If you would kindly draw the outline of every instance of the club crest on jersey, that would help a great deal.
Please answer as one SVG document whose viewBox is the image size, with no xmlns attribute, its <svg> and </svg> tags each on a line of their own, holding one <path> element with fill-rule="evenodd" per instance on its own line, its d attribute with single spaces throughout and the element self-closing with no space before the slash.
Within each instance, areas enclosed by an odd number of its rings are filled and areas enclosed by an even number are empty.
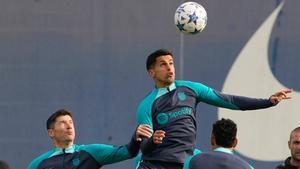
<svg viewBox="0 0 300 169">
<path fill-rule="evenodd" d="M 80 163 L 80 159 L 78 158 L 76 158 L 72 160 L 73 167 L 74 166 L 78 166 Z"/>
<path fill-rule="evenodd" d="M 182 101 L 186 100 L 186 96 L 184 92 L 178 92 L 178 98 L 181 102 Z"/>
<path fill-rule="evenodd" d="M 159 114 L 158 114 L 156 118 L 158 123 L 161 125 L 166 124 L 168 121 L 168 115 L 165 113 L 161 113 Z"/>
</svg>

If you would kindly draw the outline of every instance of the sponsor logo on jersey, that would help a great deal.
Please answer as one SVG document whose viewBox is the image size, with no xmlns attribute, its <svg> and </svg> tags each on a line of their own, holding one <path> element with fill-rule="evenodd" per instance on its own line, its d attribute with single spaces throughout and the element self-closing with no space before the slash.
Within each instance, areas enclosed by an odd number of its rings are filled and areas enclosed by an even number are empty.
<svg viewBox="0 0 300 169">
<path fill-rule="evenodd" d="M 168 123 L 171 119 L 173 119 L 177 118 L 181 116 L 190 115 L 192 114 L 192 109 L 189 107 L 183 107 L 185 108 L 181 108 L 179 111 L 171 112 L 163 113 L 159 113 L 156 118 L 157 122 L 161 125 Z"/>
</svg>

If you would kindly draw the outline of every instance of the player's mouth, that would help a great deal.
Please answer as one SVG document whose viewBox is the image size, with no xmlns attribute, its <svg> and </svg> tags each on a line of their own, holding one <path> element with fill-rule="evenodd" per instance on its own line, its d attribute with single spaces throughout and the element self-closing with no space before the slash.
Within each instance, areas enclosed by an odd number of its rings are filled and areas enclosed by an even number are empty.
<svg viewBox="0 0 300 169">
<path fill-rule="evenodd" d="M 73 135 L 73 132 L 66 132 L 67 135 Z"/>
<path fill-rule="evenodd" d="M 174 73 L 168 73 L 168 77 L 173 77 L 174 75 Z"/>
</svg>

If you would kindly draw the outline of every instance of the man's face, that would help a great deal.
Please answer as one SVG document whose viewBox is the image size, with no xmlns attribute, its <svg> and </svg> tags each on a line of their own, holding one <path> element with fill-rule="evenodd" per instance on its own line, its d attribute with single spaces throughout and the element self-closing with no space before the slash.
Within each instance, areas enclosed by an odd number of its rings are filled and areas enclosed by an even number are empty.
<svg viewBox="0 0 300 169">
<path fill-rule="evenodd" d="M 300 131 L 294 131 L 291 135 L 290 141 L 288 142 L 289 148 L 291 152 L 291 155 L 292 159 L 299 162 L 300 160 Z"/>
<path fill-rule="evenodd" d="M 156 62 L 149 70 L 149 75 L 154 79 L 156 86 L 156 87 L 160 88 L 169 86 L 174 82 L 175 78 L 175 70 L 173 58 L 171 55 L 165 55 L 157 58 L 156 57 Z"/>
<path fill-rule="evenodd" d="M 73 144 L 75 137 L 75 131 L 73 122 L 72 118 L 68 115 L 64 115 L 56 118 L 56 120 L 51 129 L 48 130 L 48 133 L 51 138 L 52 138 L 56 145 L 60 145 Z"/>
</svg>

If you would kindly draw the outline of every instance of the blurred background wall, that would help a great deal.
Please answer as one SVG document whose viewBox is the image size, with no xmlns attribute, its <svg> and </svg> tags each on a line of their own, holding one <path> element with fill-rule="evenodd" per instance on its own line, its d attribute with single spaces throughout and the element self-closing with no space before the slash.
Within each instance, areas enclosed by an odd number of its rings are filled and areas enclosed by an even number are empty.
<svg viewBox="0 0 300 169">
<path fill-rule="evenodd" d="M 216 89 L 221 90 L 229 70 L 241 50 L 252 35 L 281 1 L 277 0 L 264 0 L 241 1 L 229 0 L 224 1 L 194 0 L 204 6 L 208 14 L 208 25 L 202 33 L 195 35 L 184 35 L 178 32 L 174 25 L 174 11 L 184 0 L 125 0 L 29 0 L 25 1 L 15 0 L 0 0 L 0 141 L 0 159 L 7 161 L 13 169 L 25 169 L 33 158 L 47 151 L 53 147 L 46 131 L 46 120 L 56 109 L 67 108 L 73 112 L 76 130 L 76 144 L 102 143 L 120 145 L 128 142 L 137 124 L 135 118 L 135 112 L 140 100 L 153 88 L 153 81 L 148 77 L 145 67 L 145 62 L 147 55 L 159 48 L 167 48 L 174 52 L 177 75 L 177 79 L 182 79 L 201 82 Z M 291 0 L 285 3 L 274 26 L 269 45 L 269 64 L 274 75 L 284 85 L 296 91 L 300 91 L 299 64 L 300 59 L 298 53 L 300 38 L 299 31 L 300 1 Z M 209 139 L 212 124 L 218 117 L 218 108 L 200 103 L 197 117 L 198 125 L 197 147 L 204 151 L 210 150 Z M 258 169 L 274 168 L 280 161 L 265 161 L 244 157 Z M 133 160 L 123 162 L 103 167 L 109 169 L 132 168 Z M 261 138 L 261 144 L 273 144 L 266 138 Z M 288 148 L 286 144 L 281 146 Z"/>
</svg>

